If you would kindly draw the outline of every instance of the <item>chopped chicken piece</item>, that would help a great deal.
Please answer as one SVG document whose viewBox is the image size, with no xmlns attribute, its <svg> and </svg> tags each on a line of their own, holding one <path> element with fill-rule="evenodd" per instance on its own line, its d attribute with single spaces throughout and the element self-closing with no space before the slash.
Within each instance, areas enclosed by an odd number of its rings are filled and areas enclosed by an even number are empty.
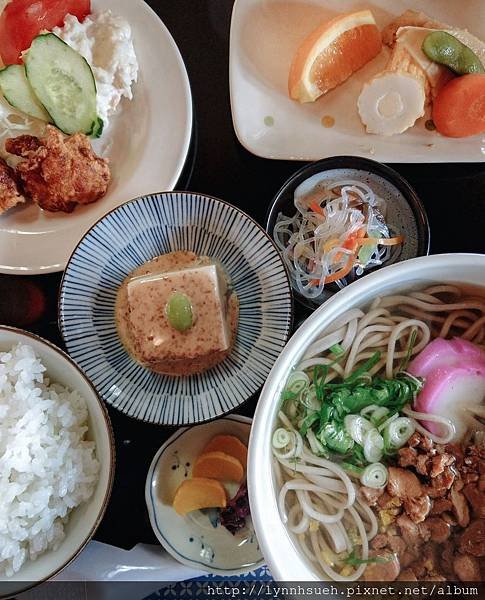
<svg viewBox="0 0 485 600">
<path fill-rule="evenodd" d="M 464 453 L 463 449 L 461 445 L 457 443 L 450 443 L 445 446 L 440 447 L 444 450 L 443 451 L 454 457 L 456 466 L 461 469 L 463 462 L 464 457 Z"/>
<path fill-rule="evenodd" d="M 463 528 L 467 527 L 470 521 L 470 517 L 468 505 L 467 501 L 464 495 L 461 491 L 457 491 L 456 487 L 454 485 L 451 489 L 449 497 L 453 505 L 453 512 L 457 519 L 458 524 Z"/>
<path fill-rule="evenodd" d="M 430 517 L 422 524 L 423 530 L 428 530 L 431 541 L 439 543 L 443 543 L 445 541 L 449 538 L 451 531 L 451 526 L 442 519 L 438 517 Z"/>
<path fill-rule="evenodd" d="M 476 517 L 480 518 L 485 519 L 485 493 L 479 489 L 477 485 L 470 483 L 464 487 L 463 492 L 471 506 Z"/>
<path fill-rule="evenodd" d="M 468 555 L 457 555 L 453 562 L 453 568 L 456 574 L 461 581 L 481 581 L 480 565 L 478 561 L 475 557 Z"/>
<path fill-rule="evenodd" d="M 424 491 L 432 498 L 445 497 L 448 491 L 451 487 L 455 481 L 456 473 L 451 466 L 446 466 L 443 472 L 438 475 L 430 480 L 431 485 L 428 485 Z"/>
<path fill-rule="evenodd" d="M 400 574 L 398 578 L 398 581 L 417 581 L 417 579 L 412 569 L 406 568 Z"/>
<path fill-rule="evenodd" d="M 420 433 L 416 432 L 412 434 L 407 443 L 409 447 L 414 448 L 418 446 L 421 442 L 422 437 Z"/>
<path fill-rule="evenodd" d="M 425 454 L 421 454 L 417 457 L 416 464 L 416 470 L 419 474 L 423 475 L 427 475 L 428 473 L 428 456 Z"/>
<path fill-rule="evenodd" d="M 420 523 L 429 515 L 431 508 L 431 501 L 428 495 L 423 495 L 423 496 L 411 498 L 404 499 L 404 508 L 409 517 L 416 523 Z"/>
<path fill-rule="evenodd" d="M 399 497 L 404 499 L 411 498 L 415 498 L 423 495 L 423 487 L 417 477 L 410 471 L 400 468 L 390 467 L 388 470 L 388 477 L 387 490 L 390 495 Z"/>
<path fill-rule="evenodd" d="M 395 581 L 399 575 L 400 569 L 399 559 L 395 554 L 388 552 L 380 553 L 377 551 L 369 551 L 369 558 L 380 557 L 386 560 L 383 562 L 375 562 L 368 565 L 364 573 L 364 581 L 377 581 L 381 582 L 390 581 Z"/>
<path fill-rule="evenodd" d="M 400 527 L 403 538 L 410 548 L 415 548 L 423 542 L 423 539 L 421 535 L 420 530 L 417 524 L 412 521 L 406 514 L 401 514 L 397 519 L 397 525 Z"/>
<path fill-rule="evenodd" d="M 4 160 L 0 158 L 0 214 L 1 214 L 17 205 L 25 202 L 25 197 L 21 194 L 16 176 L 14 170 L 8 166 Z"/>
<path fill-rule="evenodd" d="M 402 505 L 402 501 L 400 498 L 391 496 L 386 492 L 381 496 L 380 496 L 377 502 L 380 508 L 387 509 L 394 509 L 399 507 Z"/>
<path fill-rule="evenodd" d="M 430 476 L 433 478 L 439 475 L 444 472 L 446 466 L 450 466 L 455 461 L 454 457 L 446 453 L 444 453 L 432 457 L 431 462 Z"/>
<path fill-rule="evenodd" d="M 105 195 L 111 178 L 107 160 L 98 157 L 93 151 L 89 140 L 84 134 L 78 133 L 67 138 L 54 127 L 48 126 L 44 137 L 40 139 L 30 136 L 8 139 L 5 145 L 7 152 L 20 156 L 25 159 L 18 164 L 17 171 L 26 193 L 43 209 L 55 212 L 59 211 L 72 212 L 78 203 L 82 205 L 95 202 Z"/>
<path fill-rule="evenodd" d="M 464 553 L 470 554 L 476 557 L 485 557 L 485 520 L 480 519 L 471 523 L 463 532 L 460 539 L 460 551 Z"/>
<path fill-rule="evenodd" d="M 380 533 L 375 536 L 372 540 L 370 545 L 374 549 L 381 549 L 385 548 L 388 544 L 389 540 L 389 536 L 388 535 L 384 533 Z"/>
<path fill-rule="evenodd" d="M 433 502 L 430 514 L 433 515 L 438 515 L 442 513 L 447 511 L 451 511 L 453 506 L 451 501 L 447 499 L 443 498 L 436 498 Z"/>
<path fill-rule="evenodd" d="M 381 496 L 385 493 L 383 488 L 372 488 L 365 486 L 361 486 L 359 489 L 359 494 L 366 504 L 370 506 L 374 506 L 379 498 Z"/>
<path fill-rule="evenodd" d="M 415 448 L 407 446 L 398 450 L 398 455 L 399 457 L 398 462 L 399 466 L 405 468 L 411 466 L 415 467 L 417 463 L 418 455 L 417 451 Z"/>
<path fill-rule="evenodd" d="M 389 536 L 388 545 L 394 553 L 395 552 L 399 557 L 407 550 L 407 546 L 403 538 L 397 535 Z"/>
</svg>

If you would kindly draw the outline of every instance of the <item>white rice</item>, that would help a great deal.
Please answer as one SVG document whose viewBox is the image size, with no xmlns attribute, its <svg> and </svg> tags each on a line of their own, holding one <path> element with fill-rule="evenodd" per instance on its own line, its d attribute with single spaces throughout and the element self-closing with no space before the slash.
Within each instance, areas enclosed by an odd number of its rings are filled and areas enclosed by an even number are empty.
<svg viewBox="0 0 485 600">
<path fill-rule="evenodd" d="M 88 413 L 84 399 L 76 392 L 49 381 L 45 374 L 45 368 L 30 346 L 20 344 L 8 352 L 0 352 L 0 572 L 12 577 L 27 559 L 34 559 L 47 550 L 55 550 L 64 538 L 64 526 L 72 509 L 90 498 L 98 478 L 99 463 L 95 456 L 95 443 L 85 440 Z"/>
</svg>

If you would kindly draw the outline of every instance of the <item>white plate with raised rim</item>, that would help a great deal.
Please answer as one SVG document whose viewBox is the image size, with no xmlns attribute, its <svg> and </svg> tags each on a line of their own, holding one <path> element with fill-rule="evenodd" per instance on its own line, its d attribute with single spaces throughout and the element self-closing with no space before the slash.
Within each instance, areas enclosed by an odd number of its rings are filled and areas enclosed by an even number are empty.
<svg viewBox="0 0 485 600">
<path fill-rule="evenodd" d="M 219 575 L 234 575 L 248 572 L 262 566 L 263 560 L 250 518 L 246 529 L 233 535 L 219 524 L 215 525 L 211 524 L 210 519 L 199 510 L 182 517 L 173 509 L 172 504 L 176 489 L 182 481 L 191 477 L 191 469 L 194 462 L 207 444 L 215 435 L 223 434 L 236 435 L 244 444 L 248 443 L 252 419 L 236 415 L 231 415 L 193 428 L 181 428 L 159 449 L 152 462 L 146 480 L 145 496 L 151 524 L 154 532 L 163 547 L 178 561 L 188 566 Z"/>
<path fill-rule="evenodd" d="M 302 105 L 290 99 L 287 90 L 288 73 L 292 58 L 301 41 L 320 23 L 332 18 L 337 14 L 364 8 L 371 8 L 379 27 L 383 27 L 407 9 L 421 11 L 440 21 L 464 28 L 485 41 L 485 3 L 481 0 L 470 0 L 464 3 L 450 0 L 371 0 L 364 2 L 354 0 L 236 0 L 233 11 L 230 46 L 230 82 L 233 122 L 238 139 L 248 151 L 265 158 L 292 160 L 316 160 L 330 156 L 351 154 L 385 162 L 485 162 L 485 135 L 459 139 L 446 138 L 424 127 L 429 114 L 419 120 L 415 126 L 402 134 L 389 137 L 366 134 L 357 112 L 356 102 L 363 84 L 383 68 L 387 60 L 385 51 L 341 85 L 315 102 Z M 321 120 L 326 115 L 336 119 L 333 128 L 323 128 Z"/>
<path fill-rule="evenodd" d="M 248 482 L 253 520 L 263 554 L 276 581 L 320 581 L 321 577 L 302 553 L 294 537 L 281 520 L 278 505 L 279 488 L 273 468 L 273 456 L 271 446 L 271 437 L 279 406 L 279 399 L 291 368 L 299 362 L 310 344 L 334 321 L 344 312 L 355 307 L 368 306 L 376 297 L 423 287 L 436 283 L 451 282 L 464 285 L 485 286 L 485 254 L 442 254 L 415 258 L 383 268 L 362 278 L 340 291 L 310 316 L 291 338 L 275 364 L 261 393 L 251 431 L 248 460 Z"/>
<path fill-rule="evenodd" d="M 182 57 L 169 31 L 152 9 L 142 0 L 92 0 L 93 11 L 110 9 L 127 20 L 131 26 L 139 65 L 138 82 L 133 85 L 134 100 L 123 99 L 119 109 L 110 122 L 109 127 L 100 140 L 94 142 L 94 149 L 109 158 L 113 178 L 106 196 L 93 204 L 78 208 L 71 214 L 45 212 L 31 202 L 0 215 L 0 273 L 23 274 L 40 274 L 63 270 L 78 241 L 100 218 L 114 208 L 135 197 L 150 193 L 173 189 L 181 173 L 189 150 L 192 128 L 192 101 L 189 81 Z"/>
</svg>

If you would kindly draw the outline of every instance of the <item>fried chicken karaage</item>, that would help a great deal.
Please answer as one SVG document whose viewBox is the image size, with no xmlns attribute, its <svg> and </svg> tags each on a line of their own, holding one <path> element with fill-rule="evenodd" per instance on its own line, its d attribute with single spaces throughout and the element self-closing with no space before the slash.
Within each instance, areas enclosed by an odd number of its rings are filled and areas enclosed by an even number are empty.
<svg viewBox="0 0 485 600">
<path fill-rule="evenodd" d="M 89 140 L 84 134 L 79 133 L 66 137 L 54 127 L 48 125 L 44 137 L 40 138 L 24 135 L 6 140 L 5 147 L 8 152 L 23 158 L 18 164 L 16 169 L 26 194 L 43 209 L 55 212 L 59 211 L 72 212 L 77 205 L 83 205 L 95 202 L 105 195 L 110 182 L 111 176 L 107 160 L 99 157 L 94 153 Z"/>
<path fill-rule="evenodd" d="M 15 172 L 12 168 L 10 168 L 4 160 L 0 158 L 0 214 L 1 214 L 19 204 L 25 202 L 25 198 L 22 194 L 20 190 Z"/>
</svg>

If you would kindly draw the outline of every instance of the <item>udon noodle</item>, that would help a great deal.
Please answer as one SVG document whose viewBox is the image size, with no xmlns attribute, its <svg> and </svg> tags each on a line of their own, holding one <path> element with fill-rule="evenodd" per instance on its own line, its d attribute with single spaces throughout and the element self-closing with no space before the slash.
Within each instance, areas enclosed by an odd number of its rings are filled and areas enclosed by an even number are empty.
<svg viewBox="0 0 485 600">
<path fill-rule="evenodd" d="M 297 537 L 302 551 L 322 575 L 337 581 L 351 581 L 359 579 L 366 569 L 370 542 L 378 531 L 378 522 L 374 513 L 357 495 L 359 480 L 336 462 L 317 456 L 318 442 L 311 428 L 302 436 L 295 423 L 296 408 L 291 400 L 285 402 L 279 414 L 280 431 L 286 430 L 289 439 L 273 448 L 280 491 L 278 500 L 280 513 L 289 530 Z M 485 341 L 485 300 L 477 295 L 464 293 L 459 287 L 452 285 L 434 285 L 421 291 L 380 297 L 374 300 L 367 311 L 354 308 L 344 313 L 316 340 L 310 345 L 296 370 L 308 374 L 317 366 L 325 367 L 326 382 L 342 381 L 379 350 L 379 360 L 369 370 L 369 374 L 391 379 L 400 371 L 404 363 L 422 351 L 432 339 L 459 337 L 482 347 Z M 401 411 L 412 420 L 416 431 L 424 433 L 436 443 L 448 443 L 454 435 L 454 423 L 445 417 L 416 412 L 408 405 Z M 357 544 L 360 548 L 359 557 L 352 563 L 354 567 L 339 568 L 337 556 L 343 552 L 352 553 Z M 429 432 L 418 419 L 439 423 L 440 434 Z M 484 408 L 478 406 L 471 419 L 479 426 L 485 414 Z M 341 360 L 335 360 L 330 351 L 337 345 L 341 350 Z"/>
</svg>

